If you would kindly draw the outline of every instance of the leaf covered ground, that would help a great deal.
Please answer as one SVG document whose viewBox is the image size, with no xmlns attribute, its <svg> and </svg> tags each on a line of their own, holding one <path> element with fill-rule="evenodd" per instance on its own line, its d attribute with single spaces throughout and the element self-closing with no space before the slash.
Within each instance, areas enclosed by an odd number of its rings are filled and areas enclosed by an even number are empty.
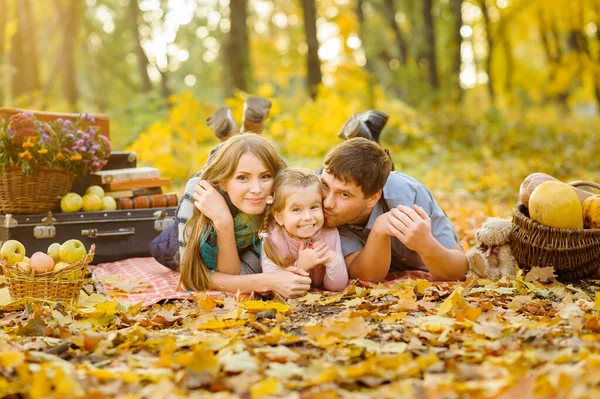
<svg viewBox="0 0 600 399">
<path fill-rule="evenodd" d="M 434 284 L 424 280 L 409 280 L 385 286 L 352 284 L 342 293 L 310 293 L 301 298 L 285 302 L 272 298 L 210 297 L 201 292 L 195 301 L 175 301 L 146 308 L 105 300 L 94 293 L 76 305 L 41 303 L 30 304 L 23 310 L 4 312 L 0 340 L 0 394 L 19 394 L 32 398 L 107 397 L 130 398 L 218 397 L 362 398 L 377 397 L 483 398 L 496 397 L 585 398 L 599 396 L 600 358 L 600 302 L 595 300 L 593 282 L 566 286 L 552 279 L 545 282 L 545 272 L 534 269 L 535 273 L 504 282 L 474 281 Z"/>
</svg>

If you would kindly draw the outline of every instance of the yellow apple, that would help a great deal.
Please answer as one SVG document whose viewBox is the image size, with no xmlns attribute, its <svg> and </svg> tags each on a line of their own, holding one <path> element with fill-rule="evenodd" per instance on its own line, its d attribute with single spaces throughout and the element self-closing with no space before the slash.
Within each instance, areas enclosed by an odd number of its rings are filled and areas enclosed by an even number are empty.
<svg viewBox="0 0 600 399">
<path fill-rule="evenodd" d="M 22 262 L 24 262 L 28 264 L 30 263 L 30 258 L 26 256 L 24 256 L 22 260 Z"/>
<path fill-rule="evenodd" d="M 76 270 L 61 276 L 59 277 L 66 279 L 75 279 L 79 278 L 81 274 L 81 270 Z M 54 271 L 59 271 L 71 266 L 69 263 L 60 261 L 56 264 L 54 268 Z"/>
<path fill-rule="evenodd" d="M 17 262 L 17 267 L 22 271 L 29 274 L 32 271 L 28 262 L 20 261 L 22 262 Z"/>
<path fill-rule="evenodd" d="M 9 240 L 4 242 L 0 250 L 0 258 L 4 260 L 9 264 L 15 264 L 18 262 L 22 261 L 25 256 L 26 251 L 23 244 L 16 240 Z"/>
<path fill-rule="evenodd" d="M 103 198 L 105 195 L 105 193 L 102 187 L 97 185 L 93 185 L 93 186 L 88 187 L 85 193 L 86 194 L 93 194 L 99 197 L 99 198 Z"/>
<path fill-rule="evenodd" d="M 45 273 L 51 271 L 54 267 L 55 263 L 53 259 L 48 255 L 42 252 L 35 252 L 31 257 L 29 265 L 31 269 L 35 270 L 37 274 L 38 273 Z"/>
<path fill-rule="evenodd" d="M 60 248 L 61 244 L 57 243 L 52 243 L 48 248 L 47 253 L 55 262 L 59 262 L 60 260 Z"/>
<path fill-rule="evenodd" d="M 102 201 L 103 205 L 102 210 L 107 210 L 111 211 L 117 209 L 117 205 L 116 201 L 113 197 L 109 196 L 103 196 Z"/>
<path fill-rule="evenodd" d="M 102 202 L 101 198 L 94 194 L 87 194 L 82 197 L 83 203 L 83 211 L 85 212 L 89 212 L 98 211 L 102 210 Z"/>
<path fill-rule="evenodd" d="M 73 212 L 77 212 L 81 209 L 83 205 L 83 201 L 81 196 L 76 193 L 71 192 L 62 197 L 60 205 L 63 212 L 69 213 Z"/>
<path fill-rule="evenodd" d="M 67 241 L 62 244 L 59 251 L 61 260 L 70 264 L 76 263 L 84 258 L 87 252 L 85 247 L 81 241 L 74 239 L 72 239 Z"/>
</svg>

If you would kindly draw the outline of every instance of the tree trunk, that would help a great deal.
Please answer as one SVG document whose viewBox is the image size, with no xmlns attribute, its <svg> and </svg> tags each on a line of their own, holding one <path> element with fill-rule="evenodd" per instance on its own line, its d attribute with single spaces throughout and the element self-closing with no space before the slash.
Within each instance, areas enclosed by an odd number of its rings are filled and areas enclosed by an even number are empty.
<svg viewBox="0 0 600 399">
<path fill-rule="evenodd" d="M 62 69 L 64 95 L 72 112 L 76 112 L 79 95 L 77 84 L 76 73 L 75 46 L 77 39 L 77 28 L 79 19 L 81 0 L 71 0 L 65 11 L 65 20 L 64 38 L 63 71 Z"/>
<path fill-rule="evenodd" d="M 365 18 L 364 14 L 363 9 L 364 0 L 357 0 L 356 8 L 356 12 L 359 26 L 359 36 L 363 50 L 365 58 L 365 64 L 364 66 L 367 72 L 368 76 L 368 98 L 367 102 L 369 108 L 376 108 L 375 102 L 375 98 L 374 87 L 376 83 L 375 76 L 375 70 L 373 64 L 371 63 L 367 54 L 365 41 L 366 37 L 366 27 Z"/>
<path fill-rule="evenodd" d="M 394 33 L 396 40 L 396 45 L 398 49 L 398 55 L 402 64 L 402 65 L 406 66 L 408 59 L 408 53 L 406 41 L 396 21 L 395 16 L 397 12 L 395 5 L 394 0 L 384 0 L 385 8 L 384 15 L 390 27 Z"/>
<path fill-rule="evenodd" d="M 307 88 L 310 94 L 311 98 L 315 99 L 317 95 L 318 87 L 322 80 L 322 76 L 320 66 L 320 60 L 318 56 L 319 43 L 318 43 L 316 27 L 316 5 L 315 0 L 302 0 L 305 37 L 308 49 L 307 54 Z"/>
<path fill-rule="evenodd" d="M 512 49 L 508 37 L 504 34 L 501 39 L 502 47 L 504 51 L 506 70 L 505 83 L 504 87 L 506 91 L 512 90 L 512 81 L 514 69 L 514 64 L 512 54 Z"/>
<path fill-rule="evenodd" d="M 455 46 L 456 46 L 452 66 L 453 85 L 458 95 L 458 99 L 462 98 L 463 91 L 460 82 L 461 64 L 462 66 L 461 50 L 463 38 L 460 31 L 463 24 L 462 11 L 462 0 L 450 0 L 451 13 L 453 14 L 454 19 L 453 34 Z"/>
<path fill-rule="evenodd" d="M 424 32 L 426 45 L 426 49 L 424 55 L 428 62 L 427 68 L 428 70 L 428 79 L 431 86 L 435 89 L 439 89 L 439 81 L 437 67 L 435 45 L 435 27 L 432 12 L 431 14 L 433 0 L 423 0 L 422 5 L 422 9 L 424 25 Z"/>
<path fill-rule="evenodd" d="M 7 64 L 5 54 L 6 26 L 8 17 L 7 12 L 8 14 L 7 0 L 0 0 L 0 73 L 4 74 L 0 80 L 0 105 L 8 105 L 6 101 L 10 95 L 10 88 L 7 87 L 10 81 L 8 68 L 10 68 L 8 62 Z"/>
<path fill-rule="evenodd" d="M 248 12 L 247 9 L 247 0 L 230 0 L 230 9 L 231 27 L 228 38 L 225 43 L 224 50 L 224 54 L 225 70 L 229 73 L 225 80 L 225 90 L 227 96 L 233 95 L 234 89 L 248 91 L 249 61 L 249 49 L 247 23 Z"/>
<path fill-rule="evenodd" d="M 133 36 L 135 48 L 134 51 L 136 55 L 138 70 L 141 82 L 141 92 L 148 92 L 152 90 L 151 82 L 147 70 L 149 62 L 141 43 L 139 31 L 139 9 L 138 0 L 129 0 L 129 10 L 130 28 Z"/>
<path fill-rule="evenodd" d="M 13 83 L 12 82 L 13 95 L 16 96 L 26 93 L 31 93 L 40 89 L 40 83 L 38 66 L 35 30 L 35 25 L 32 20 L 30 0 L 23 0 L 16 3 L 17 7 L 17 17 L 18 25 L 17 30 L 12 39 L 11 54 L 11 61 L 9 62 L 15 69 L 12 77 Z"/>
<path fill-rule="evenodd" d="M 486 0 L 480 0 L 480 5 L 482 12 L 483 20 L 486 33 L 486 37 L 488 52 L 486 62 L 486 72 L 488 76 L 488 80 L 487 85 L 490 98 L 492 105 L 496 104 L 495 103 L 495 98 L 493 74 L 492 70 L 493 62 L 493 50 L 494 46 L 492 34 L 491 29 L 491 24 L 489 16 L 488 9 L 486 4 Z"/>
</svg>

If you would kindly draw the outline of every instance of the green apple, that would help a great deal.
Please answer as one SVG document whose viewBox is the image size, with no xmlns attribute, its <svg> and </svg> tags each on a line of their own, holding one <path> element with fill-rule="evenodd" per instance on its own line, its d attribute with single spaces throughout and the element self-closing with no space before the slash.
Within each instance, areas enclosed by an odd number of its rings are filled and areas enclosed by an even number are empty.
<svg viewBox="0 0 600 399">
<path fill-rule="evenodd" d="M 113 197 L 109 196 L 102 197 L 102 201 L 103 205 L 102 210 L 107 210 L 111 211 L 117 209 L 117 205 L 116 201 Z"/>
<path fill-rule="evenodd" d="M 71 280 L 77 279 L 81 277 L 81 272 L 83 271 L 79 269 L 74 271 L 73 271 L 64 275 L 61 275 L 60 278 Z M 71 266 L 69 263 L 65 262 L 59 262 L 54 266 L 54 271 L 59 271 Z"/>
<path fill-rule="evenodd" d="M 86 194 L 93 194 L 99 197 L 99 198 L 103 198 L 105 195 L 105 193 L 102 187 L 97 185 L 93 185 L 93 186 L 88 187 L 85 193 Z"/>
<path fill-rule="evenodd" d="M 81 241 L 74 239 L 72 239 L 67 241 L 62 244 L 59 251 L 61 260 L 70 264 L 76 263 L 84 258 L 87 252 L 85 247 Z"/>
<path fill-rule="evenodd" d="M 23 244 L 16 240 L 9 240 L 5 241 L 0 249 L 0 258 L 4 260 L 9 264 L 15 264 L 18 262 L 22 261 L 25 256 L 26 252 L 25 248 Z"/>
<path fill-rule="evenodd" d="M 62 211 L 68 213 L 77 212 L 82 209 L 83 204 L 82 197 L 76 193 L 71 192 L 62 197 L 60 205 Z"/>
<path fill-rule="evenodd" d="M 59 262 L 60 260 L 60 250 L 61 244 L 57 243 L 53 243 L 48 247 L 47 254 L 51 257 L 52 257 L 55 262 Z"/>
<path fill-rule="evenodd" d="M 87 194 L 82 197 L 83 203 L 83 211 L 85 212 L 89 212 L 98 211 L 102 210 L 102 202 L 101 198 L 94 194 Z"/>
</svg>

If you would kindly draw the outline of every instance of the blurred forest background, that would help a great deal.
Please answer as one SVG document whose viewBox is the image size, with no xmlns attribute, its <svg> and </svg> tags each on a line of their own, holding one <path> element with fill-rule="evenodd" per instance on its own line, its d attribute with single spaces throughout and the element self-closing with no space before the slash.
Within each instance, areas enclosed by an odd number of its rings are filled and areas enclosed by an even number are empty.
<svg viewBox="0 0 600 399">
<path fill-rule="evenodd" d="M 221 105 L 230 105 L 239 124 L 246 95 L 265 96 L 274 102 L 265 135 L 274 139 L 289 163 L 315 167 L 338 141 L 337 132 L 353 113 L 375 108 L 391 115 L 382 137 L 382 144 L 391 150 L 397 168 L 415 176 L 433 189 L 453 218 L 471 218 L 475 214 L 509 216 L 521 181 L 528 174 L 539 170 L 565 179 L 599 179 L 598 146 L 600 91 L 600 0 L 102 0 L 0 0 L 0 105 L 44 110 L 105 113 L 111 117 L 111 140 L 115 148 L 137 151 L 140 163 L 159 167 L 179 185 L 203 165 L 209 150 L 218 142 L 204 121 Z"/>
</svg>

